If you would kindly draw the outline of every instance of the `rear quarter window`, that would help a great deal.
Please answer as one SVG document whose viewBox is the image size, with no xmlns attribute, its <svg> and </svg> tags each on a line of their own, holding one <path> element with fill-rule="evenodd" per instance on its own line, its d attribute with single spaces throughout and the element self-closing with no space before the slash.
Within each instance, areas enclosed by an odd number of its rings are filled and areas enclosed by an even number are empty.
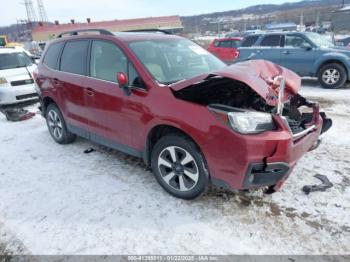
<svg viewBox="0 0 350 262">
<path fill-rule="evenodd" d="M 236 48 L 240 47 L 241 43 L 241 40 L 232 40 L 232 48 Z"/>
<path fill-rule="evenodd" d="M 219 41 L 219 47 L 222 48 L 231 48 L 232 44 L 231 45 L 231 40 L 222 40 L 224 41 Z"/>
<path fill-rule="evenodd" d="M 64 42 L 58 42 L 60 43 L 51 44 L 48 48 L 43 60 L 43 63 L 50 68 L 55 69 L 59 68 L 58 67 L 58 59 L 62 48 L 64 44 Z"/>
</svg>

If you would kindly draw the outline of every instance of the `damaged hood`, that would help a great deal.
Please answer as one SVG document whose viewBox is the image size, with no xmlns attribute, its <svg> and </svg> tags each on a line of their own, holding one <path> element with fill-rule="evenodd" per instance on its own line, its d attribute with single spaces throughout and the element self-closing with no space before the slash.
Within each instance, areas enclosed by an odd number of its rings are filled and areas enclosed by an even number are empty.
<svg viewBox="0 0 350 262">
<path fill-rule="evenodd" d="M 301 85 L 301 78 L 293 72 L 287 69 L 266 60 L 252 60 L 243 62 L 228 66 L 220 70 L 197 76 L 197 77 L 176 83 L 170 86 L 171 90 L 177 91 L 200 83 L 214 77 L 229 78 L 243 83 L 247 85 L 251 88 L 266 101 L 268 105 L 274 106 L 277 102 L 278 91 L 280 82 L 276 81 L 276 77 L 281 76 L 285 79 L 285 101 L 291 95 L 297 94 Z"/>
</svg>

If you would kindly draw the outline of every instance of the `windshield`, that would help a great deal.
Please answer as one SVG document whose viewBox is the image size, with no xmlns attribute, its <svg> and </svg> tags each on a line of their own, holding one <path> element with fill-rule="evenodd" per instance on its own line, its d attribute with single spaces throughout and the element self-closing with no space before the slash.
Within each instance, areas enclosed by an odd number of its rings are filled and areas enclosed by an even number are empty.
<svg viewBox="0 0 350 262">
<path fill-rule="evenodd" d="M 321 47 L 330 47 L 334 46 L 334 43 L 333 45 L 332 40 L 326 37 L 316 33 L 313 33 L 309 32 L 311 33 L 306 33 L 306 35 L 316 46 Z"/>
<path fill-rule="evenodd" d="M 21 52 L 16 53 L 12 53 L 0 54 L 0 70 L 17 68 L 22 67 L 29 66 L 33 64 L 32 60 L 23 52 Z"/>
<path fill-rule="evenodd" d="M 217 70 L 226 66 L 224 63 L 204 49 L 191 41 L 183 39 L 168 39 L 166 40 L 156 40 L 136 42 L 130 43 L 130 47 L 142 63 L 157 81 L 164 84 L 169 84 L 194 77 L 201 74 L 207 73 L 211 71 Z"/>
</svg>

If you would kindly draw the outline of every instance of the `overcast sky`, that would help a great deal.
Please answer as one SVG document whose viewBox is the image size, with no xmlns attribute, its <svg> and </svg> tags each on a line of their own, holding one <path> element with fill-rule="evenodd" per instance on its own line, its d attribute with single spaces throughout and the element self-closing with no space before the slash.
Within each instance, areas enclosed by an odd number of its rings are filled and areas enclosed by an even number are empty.
<svg viewBox="0 0 350 262">
<path fill-rule="evenodd" d="M 178 15 L 193 15 L 197 14 L 238 9 L 258 4 L 280 4 L 286 2 L 296 2 L 299 0 L 241 0 L 237 1 L 229 0 L 43 0 L 47 13 L 49 21 L 59 20 L 62 23 L 69 22 L 72 17 L 78 22 L 83 21 L 89 16 L 93 21 L 103 20 L 122 19 L 155 16 Z M 22 0 L 6 0 L 6 4 L 3 3 L 1 9 L 0 26 L 16 23 L 16 19 L 26 19 L 26 14 L 25 7 Z M 32 0 L 36 11 L 38 17 L 37 0 Z"/>
</svg>

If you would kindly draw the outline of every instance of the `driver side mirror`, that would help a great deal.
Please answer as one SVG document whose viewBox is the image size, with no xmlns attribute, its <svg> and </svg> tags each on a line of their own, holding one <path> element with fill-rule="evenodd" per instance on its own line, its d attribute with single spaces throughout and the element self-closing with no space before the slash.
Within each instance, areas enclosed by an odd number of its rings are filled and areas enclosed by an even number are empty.
<svg viewBox="0 0 350 262">
<path fill-rule="evenodd" d="M 123 89 L 123 91 L 126 96 L 130 96 L 131 94 L 131 90 L 128 84 L 128 79 L 127 75 L 123 72 L 118 72 L 117 75 L 117 81 L 119 85 L 119 87 Z"/>
</svg>

